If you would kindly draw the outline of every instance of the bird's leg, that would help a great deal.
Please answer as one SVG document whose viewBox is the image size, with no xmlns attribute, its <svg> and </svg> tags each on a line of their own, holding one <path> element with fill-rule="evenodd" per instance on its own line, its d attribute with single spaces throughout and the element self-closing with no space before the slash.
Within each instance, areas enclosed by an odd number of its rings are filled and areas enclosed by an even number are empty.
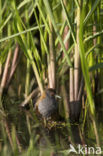
<svg viewBox="0 0 103 156">
<path fill-rule="evenodd" d="M 47 125 L 47 122 L 45 116 L 44 118 L 44 127 L 48 126 Z"/>
</svg>

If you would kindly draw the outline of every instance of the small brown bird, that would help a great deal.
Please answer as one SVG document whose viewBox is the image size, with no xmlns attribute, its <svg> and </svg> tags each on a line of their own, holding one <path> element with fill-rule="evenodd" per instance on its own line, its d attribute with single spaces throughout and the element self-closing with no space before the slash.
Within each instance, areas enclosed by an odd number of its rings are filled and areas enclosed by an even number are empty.
<svg viewBox="0 0 103 156">
<path fill-rule="evenodd" d="M 46 119 L 50 118 L 53 114 L 56 114 L 58 108 L 58 104 L 56 100 L 56 97 L 61 98 L 58 96 L 56 96 L 56 93 L 54 89 L 50 88 L 48 89 L 44 92 L 43 93 L 40 97 L 39 99 L 35 105 L 35 107 L 37 111 L 42 117 Z"/>
</svg>

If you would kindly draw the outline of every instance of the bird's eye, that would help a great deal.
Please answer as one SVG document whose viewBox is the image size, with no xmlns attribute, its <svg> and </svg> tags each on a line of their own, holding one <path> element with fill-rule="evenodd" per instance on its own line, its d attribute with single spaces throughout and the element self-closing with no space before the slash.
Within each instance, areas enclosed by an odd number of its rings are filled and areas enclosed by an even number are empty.
<svg viewBox="0 0 103 156">
<path fill-rule="evenodd" d="M 50 92 L 50 96 L 54 97 L 55 95 L 55 93 L 54 92 Z"/>
<path fill-rule="evenodd" d="M 54 93 L 51 93 L 52 98 L 54 95 Z"/>
</svg>

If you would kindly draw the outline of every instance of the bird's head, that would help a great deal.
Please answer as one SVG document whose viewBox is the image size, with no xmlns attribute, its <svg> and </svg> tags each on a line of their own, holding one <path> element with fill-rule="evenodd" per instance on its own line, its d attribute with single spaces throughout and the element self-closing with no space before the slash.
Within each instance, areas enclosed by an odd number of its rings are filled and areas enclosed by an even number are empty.
<svg viewBox="0 0 103 156">
<path fill-rule="evenodd" d="M 56 93 L 55 89 L 51 88 L 49 88 L 46 90 L 46 94 L 51 97 L 60 98 L 62 98 L 58 95 L 56 95 Z"/>
</svg>

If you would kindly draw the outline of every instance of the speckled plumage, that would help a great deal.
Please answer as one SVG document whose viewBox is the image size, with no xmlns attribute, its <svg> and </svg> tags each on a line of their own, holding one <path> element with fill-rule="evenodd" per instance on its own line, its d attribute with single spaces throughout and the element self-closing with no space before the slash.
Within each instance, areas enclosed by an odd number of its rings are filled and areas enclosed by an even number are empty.
<svg viewBox="0 0 103 156">
<path fill-rule="evenodd" d="M 49 117 L 56 112 L 58 107 L 57 102 L 55 98 L 55 91 L 52 89 L 47 89 L 46 92 L 43 93 L 40 98 L 36 105 L 37 108 L 40 115 L 41 113 L 42 117 L 47 118 Z"/>
</svg>

